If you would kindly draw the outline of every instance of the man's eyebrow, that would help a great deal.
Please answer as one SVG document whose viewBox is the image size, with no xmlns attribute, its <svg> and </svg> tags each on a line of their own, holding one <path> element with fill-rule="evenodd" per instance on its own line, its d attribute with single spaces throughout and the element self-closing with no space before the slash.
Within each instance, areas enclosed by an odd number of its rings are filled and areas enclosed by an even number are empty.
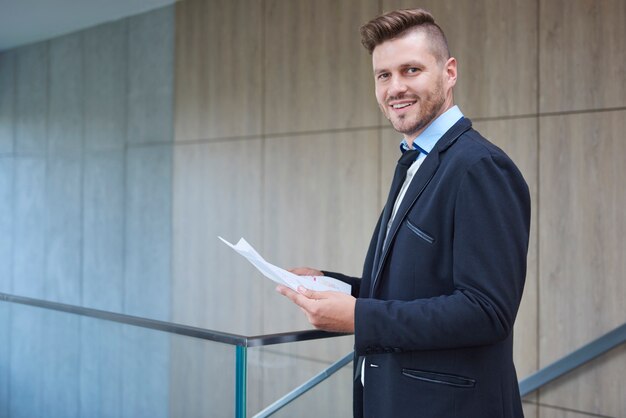
<svg viewBox="0 0 626 418">
<path fill-rule="evenodd" d="M 414 67 L 425 67 L 423 66 L 425 65 L 418 61 L 409 61 L 409 62 L 401 64 L 400 67 L 401 68 Z"/>
</svg>

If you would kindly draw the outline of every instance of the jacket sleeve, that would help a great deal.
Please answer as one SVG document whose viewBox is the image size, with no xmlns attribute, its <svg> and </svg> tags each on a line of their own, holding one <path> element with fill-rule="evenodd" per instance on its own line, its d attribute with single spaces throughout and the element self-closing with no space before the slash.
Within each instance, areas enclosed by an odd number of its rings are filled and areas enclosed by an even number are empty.
<svg viewBox="0 0 626 418">
<path fill-rule="evenodd" d="M 450 244 L 453 256 L 452 281 L 454 290 L 450 293 L 431 298 L 405 301 L 366 299 L 357 299 L 355 311 L 355 349 L 359 355 L 393 351 L 395 352 L 466 347 L 493 343 L 505 339 L 511 332 L 520 302 L 525 278 L 530 218 L 530 199 L 527 185 L 513 163 L 503 155 L 488 155 L 473 163 L 464 173 L 457 192 L 452 219 L 442 221 L 454 223 L 453 239 Z"/>
</svg>

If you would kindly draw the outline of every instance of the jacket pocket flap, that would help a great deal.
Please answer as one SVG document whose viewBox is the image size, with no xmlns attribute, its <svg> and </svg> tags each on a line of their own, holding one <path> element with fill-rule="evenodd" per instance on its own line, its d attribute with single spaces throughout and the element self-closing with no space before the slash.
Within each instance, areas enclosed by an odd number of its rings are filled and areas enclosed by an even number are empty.
<svg viewBox="0 0 626 418">
<path fill-rule="evenodd" d="M 435 240 L 434 237 L 433 237 L 414 225 L 407 219 L 406 222 L 407 227 L 414 233 L 419 237 L 430 244 L 433 244 Z"/>
<path fill-rule="evenodd" d="M 446 374 L 410 369 L 402 369 L 402 374 L 407 377 L 414 379 L 432 383 L 442 384 L 457 387 L 468 388 L 475 387 L 476 380 L 464 377 L 450 374 Z"/>
</svg>

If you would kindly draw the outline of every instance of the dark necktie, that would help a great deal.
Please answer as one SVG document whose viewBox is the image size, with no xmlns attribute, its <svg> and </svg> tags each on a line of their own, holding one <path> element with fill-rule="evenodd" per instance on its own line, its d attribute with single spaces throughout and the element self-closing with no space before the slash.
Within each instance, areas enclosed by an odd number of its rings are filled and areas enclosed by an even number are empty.
<svg viewBox="0 0 626 418">
<path fill-rule="evenodd" d="M 375 276 L 378 270 L 378 265 L 386 235 L 387 227 L 396 199 L 405 179 L 409 167 L 413 164 L 420 154 L 420 150 L 403 150 L 403 153 L 401 157 L 398 161 L 386 204 L 384 208 L 383 215 L 378 234 L 377 243 L 377 247 L 372 272 Z"/>
</svg>

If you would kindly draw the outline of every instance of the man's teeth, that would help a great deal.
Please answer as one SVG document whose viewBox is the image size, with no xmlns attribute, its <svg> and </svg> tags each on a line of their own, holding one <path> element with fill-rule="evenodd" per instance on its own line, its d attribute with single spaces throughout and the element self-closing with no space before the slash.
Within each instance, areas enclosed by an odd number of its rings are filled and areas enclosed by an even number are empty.
<svg viewBox="0 0 626 418">
<path fill-rule="evenodd" d="M 401 104 L 395 104 L 391 106 L 395 109 L 400 109 L 411 105 L 411 103 L 405 103 Z"/>
</svg>

